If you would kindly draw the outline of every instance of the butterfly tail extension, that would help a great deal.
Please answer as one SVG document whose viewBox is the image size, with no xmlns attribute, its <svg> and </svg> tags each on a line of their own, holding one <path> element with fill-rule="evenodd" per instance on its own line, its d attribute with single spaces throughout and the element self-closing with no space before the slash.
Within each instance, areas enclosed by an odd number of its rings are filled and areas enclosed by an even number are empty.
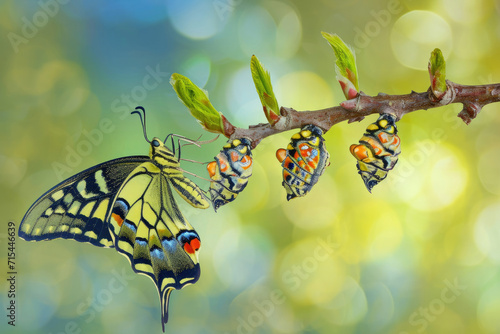
<svg viewBox="0 0 500 334">
<path fill-rule="evenodd" d="M 170 295 L 173 289 L 174 288 L 165 288 L 161 294 L 161 315 L 162 329 L 164 333 L 165 331 L 165 325 L 168 321 L 168 311 L 169 301 Z"/>
</svg>

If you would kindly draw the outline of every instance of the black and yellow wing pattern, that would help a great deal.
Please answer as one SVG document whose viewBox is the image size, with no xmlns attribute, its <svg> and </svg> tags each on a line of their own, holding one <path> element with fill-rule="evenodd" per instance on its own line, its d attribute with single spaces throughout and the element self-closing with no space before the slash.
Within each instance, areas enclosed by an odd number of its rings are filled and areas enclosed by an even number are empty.
<svg viewBox="0 0 500 334">
<path fill-rule="evenodd" d="M 95 166 L 77 174 L 60 183 L 45 193 L 29 208 L 22 221 L 19 230 L 19 235 L 23 240 L 32 241 L 50 240 L 59 238 L 72 239 L 82 242 L 87 242 L 99 247 L 114 247 L 106 221 L 106 217 L 116 194 L 126 177 L 140 164 L 150 159 L 146 156 L 135 156 L 116 159 Z"/>
<path fill-rule="evenodd" d="M 102 247 L 114 247 L 120 253 L 128 258 L 134 271 L 150 277 L 156 285 L 160 296 L 162 329 L 168 320 L 168 302 L 171 291 L 196 282 L 201 274 L 197 256 L 200 245 L 200 237 L 183 216 L 174 199 L 170 185 L 189 203 L 196 208 L 207 208 L 209 203 L 201 190 L 190 180 L 183 176 L 178 157 L 156 137 L 150 143 L 150 155 L 128 157 L 112 160 L 88 169 L 60 183 L 40 197 L 30 208 L 23 218 L 19 228 L 19 235 L 22 239 L 30 241 L 50 240 L 58 238 L 73 239 Z"/>
<path fill-rule="evenodd" d="M 178 163 L 173 156 L 161 155 L 157 156 L 153 155 L 153 159 L 138 166 L 126 179 L 119 190 L 107 219 L 116 249 L 128 258 L 134 271 L 148 276 L 155 282 L 160 296 L 162 315 L 162 326 L 168 321 L 168 303 L 170 294 L 173 289 L 180 289 L 186 285 L 195 283 L 201 275 L 197 257 L 200 246 L 200 237 L 193 228 L 185 219 L 178 208 L 171 191 L 170 184 L 194 207 L 207 208 L 209 204 L 200 189 L 191 181 L 181 175 L 175 167 Z M 160 144 L 155 150 L 169 150 L 158 140 L 154 138 L 151 145 Z"/>
</svg>

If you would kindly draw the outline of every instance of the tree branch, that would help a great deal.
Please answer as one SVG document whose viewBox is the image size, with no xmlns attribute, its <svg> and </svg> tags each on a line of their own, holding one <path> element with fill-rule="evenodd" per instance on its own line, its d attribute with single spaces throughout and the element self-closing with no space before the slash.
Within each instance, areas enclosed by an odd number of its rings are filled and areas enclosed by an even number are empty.
<svg viewBox="0 0 500 334">
<path fill-rule="evenodd" d="M 286 107 L 280 107 L 281 119 L 273 126 L 266 124 L 259 124 L 251 126 L 247 129 L 235 127 L 228 133 L 230 139 L 241 138 L 248 138 L 252 143 L 255 148 L 263 138 L 282 132 L 301 127 L 307 124 L 313 124 L 321 128 L 325 132 L 338 123 L 348 120 L 348 123 L 360 121 L 366 116 L 377 113 L 388 113 L 395 114 L 399 120 L 406 114 L 418 110 L 425 110 L 442 106 L 453 103 L 462 103 L 464 108 L 458 115 L 466 124 L 470 123 L 477 115 L 485 105 L 496 102 L 500 102 L 500 83 L 487 85 L 470 86 L 457 84 L 446 80 L 447 90 L 441 98 L 437 98 L 430 89 L 426 92 L 417 93 L 413 91 L 409 94 L 403 95 L 388 95 L 380 92 L 377 96 L 368 96 L 362 92 L 355 98 L 342 102 L 339 106 L 313 111 L 297 111 L 292 108 Z"/>
</svg>

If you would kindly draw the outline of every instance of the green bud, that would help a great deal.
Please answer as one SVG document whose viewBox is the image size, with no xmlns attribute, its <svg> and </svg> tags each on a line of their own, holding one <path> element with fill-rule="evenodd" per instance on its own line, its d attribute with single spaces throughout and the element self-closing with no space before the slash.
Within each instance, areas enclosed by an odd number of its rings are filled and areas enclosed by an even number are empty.
<svg viewBox="0 0 500 334">
<path fill-rule="evenodd" d="M 272 86 L 270 78 L 270 74 L 265 70 L 260 62 L 254 54 L 251 59 L 251 64 L 250 64 L 253 80 L 258 94 L 263 107 L 264 112 L 269 123 L 273 125 L 278 121 L 280 117 L 279 108 Z"/>
<path fill-rule="evenodd" d="M 177 73 L 171 75 L 170 83 L 180 99 L 183 103 L 190 111 L 193 117 L 195 117 L 205 130 L 212 132 L 224 134 L 224 127 L 222 114 L 215 109 L 210 102 L 206 92 L 191 82 L 188 78 Z"/>
<path fill-rule="evenodd" d="M 431 89 L 434 95 L 438 98 L 442 98 L 447 90 L 446 79 L 446 64 L 444 58 L 440 49 L 437 48 L 432 51 L 428 66 L 429 73 L 431 82 Z"/>
<path fill-rule="evenodd" d="M 332 47 L 336 57 L 336 77 L 340 84 L 346 98 L 351 99 L 357 96 L 359 92 L 357 70 L 354 50 L 343 42 L 343 41 L 338 35 L 322 32 L 323 37 L 327 40 Z"/>
</svg>

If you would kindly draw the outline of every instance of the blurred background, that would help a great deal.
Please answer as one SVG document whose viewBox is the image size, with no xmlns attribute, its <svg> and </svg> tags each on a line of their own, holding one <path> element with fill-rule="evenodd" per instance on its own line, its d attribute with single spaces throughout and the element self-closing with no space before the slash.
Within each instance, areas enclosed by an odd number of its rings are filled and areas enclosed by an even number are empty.
<svg viewBox="0 0 500 334">
<path fill-rule="evenodd" d="M 447 61 L 447 79 L 463 84 L 500 83 L 500 2 L 491 0 L 427 1 L 393 0 L 314 1 L 253 1 L 233 0 L 145 1 L 141 2 L 44 0 L 36 2 L 4 1 L 0 4 L 0 76 L 0 209 L 2 216 L 0 261 L 7 277 L 7 221 L 14 221 L 17 229 L 26 210 L 44 192 L 67 177 L 98 163 L 127 155 L 145 155 L 148 151 L 138 117 L 128 115 L 139 104 L 147 109 L 149 137 L 163 137 L 170 133 L 208 140 L 215 136 L 204 132 L 179 101 L 168 82 L 172 72 L 181 73 L 209 92 L 212 104 L 234 124 L 243 127 L 265 121 L 249 70 L 250 57 L 255 54 L 270 72 L 279 104 L 301 110 L 313 110 L 338 105 L 344 97 L 335 79 L 333 51 L 319 32 L 337 33 L 356 49 L 360 87 L 366 94 L 424 92 L 429 86 L 427 63 L 431 51 L 439 46 Z M 267 138 L 254 150 L 254 173 L 245 191 L 231 204 L 218 210 L 195 210 L 178 198 L 184 214 L 202 237 L 200 257 L 202 275 L 198 283 L 172 294 L 167 333 L 500 333 L 500 133 L 500 103 L 487 106 L 468 127 L 457 117 L 461 104 L 407 114 L 398 124 L 403 147 L 399 162 L 386 180 L 367 193 L 348 148 L 358 141 L 376 115 L 354 124 L 340 123 L 324 135 L 332 162 L 309 196 L 287 202 L 275 150 L 286 146 L 294 131 Z M 30 243 L 16 239 L 17 323 L 11 328 L 3 315 L 2 330 L 30 333 L 128 333 L 161 332 L 159 300 L 155 286 L 148 278 L 133 274 L 127 259 L 112 249 L 103 249 L 69 240 Z M 182 157 L 210 162 L 226 141 L 222 138 L 201 148 L 185 147 Z M 184 162 L 184 168 L 207 178 L 204 167 Z M 8 304 L 6 279 L 1 279 L 3 313 Z M 207 181 L 194 180 L 207 190 Z"/>
</svg>

